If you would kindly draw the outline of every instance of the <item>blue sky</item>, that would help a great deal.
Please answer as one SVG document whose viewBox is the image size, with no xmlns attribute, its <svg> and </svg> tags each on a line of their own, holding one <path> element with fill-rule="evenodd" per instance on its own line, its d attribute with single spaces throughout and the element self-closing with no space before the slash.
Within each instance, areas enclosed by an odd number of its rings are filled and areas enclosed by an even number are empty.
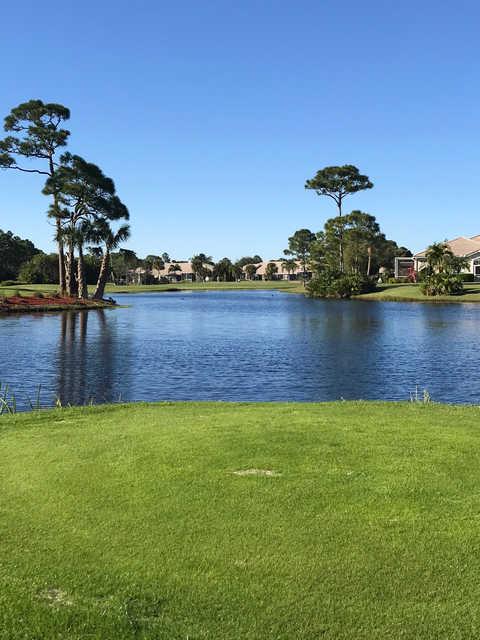
<svg viewBox="0 0 480 640">
<path fill-rule="evenodd" d="M 166 2 L 129 0 L 25 2 L 2 6 L 3 29 L 1 42 L 0 115 L 6 115 L 12 106 L 31 98 L 64 103 L 72 111 L 70 149 L 101 166 L 116 182 L 118 192 L 131 211 L 132 236 L 128 245 L 142 255 L 167 251 L 178 260 L 203 250 L 217 258 L 259 253 L 266 259 L 280 256 L 290 234 L 303 226 L 317 231 L 335 212 L 332 202 L 304 190 L 304 181 L 325 165 L 352 163 L 375 182 L 374 189 L 351 198 L 345 209 L 358 208 L 376 215 L 386 235 L 415 250 L 444 237 L 480 234 L 476 186 L 480 173 L 480 100 L 478 28 L 480 9 L 475 2 L 364 2 L 241 0 Z M 0 227 L 30 238 L 47 251 L 51 246 L 52 229 L 45 219 L 47 204 L 38 178 L 0 170 Z"/>
</svg>

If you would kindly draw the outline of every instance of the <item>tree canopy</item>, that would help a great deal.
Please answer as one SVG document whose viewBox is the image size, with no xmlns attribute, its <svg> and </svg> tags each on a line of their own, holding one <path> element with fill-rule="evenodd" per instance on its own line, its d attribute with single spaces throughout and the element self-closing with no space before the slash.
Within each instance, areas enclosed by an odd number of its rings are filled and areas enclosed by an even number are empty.
<svg viewBox="0 0 480 640">
<path fill-rule="evenodd" d="M 293 256 L 295 260 L 299 261 L 305 278 L 311 256 L 311 252 L 312 246 L 316 239 L 316 235 L 308 229 L 299 229 L 288 240 L 288 249 L 284 249 L 284 255 Z"/>
<path fill-rule="evenodd" d="M 54 157 L 58 148 L 66 145 L 70 132 L 62 127 L 62 123 L 70 118 L 70 112 L 68 108 L 56 103 L 45 103 L 40 100 L 31 100 L 14 107 L 4 120 L 4 131 L 14 133 L 0 140 L 0 167 L 14 169 L 24 172 L 41 174 L 49 176 L 53 175 L 54 169 Z M 47 160 L 47 165 L 39 165 L 34 168 L 21 164 L 21 158 L 33 158 L 41 160 Z"/>
<path fill-rule="evenodd" d="M 373 184 L 367 176 L 360 173 L 358 168 L 353 165 L 345 165 L 341 166 L 328 166 L 318 171 L 313 178 L 306 181 L 305 188 L 309 190 L 313 190 L 320 196 L 326 196 L 332 199 L 336 204 L 338 208 L 339 215 L 342 215 L 342 204 L 345 197 L 362 190 L 371 189 Z"/>
<path fill-rule="evenodd" d="M 199 253 L 192 256 L 191 261 L 192 270 L 196 277 L 202 282 L 207 276 L 211 275 L 212 269 L 211 268 L 214 264 L 212 257 L 203 253 Z"/>
<path fill-rule="evenodd" d="M 33 242 L 27 239 L 23 239 L 15 235 L 10 231 L 2 231 L 0 228 L 0 280 L 13 280 L 17 278 L 19 273 L 20 268 L 23 263 L 27 262 L 34 256 L 42 252 L 34 246 Z"/>
<path fill-rule="evenodd" d="M 232 263 L 229 258 L 225 257 L 218 261 L 214 266 L 212 275 L 214 279 L 221 281 L 233 281 L 240 277 L 241 273 L 241 268 L 237 265 Z"/>
<path fill-rule="evenodd" d="M 0 168 L 15 170 L 27 173 L 44 175 L 52 177 L 56 169 L 56 154 L 58 149 L 66 145 L 70 132 L 61 125 L 70 118 L 70 110 L 61 104 L 53 103 L 46 103 L 37 99 L 22 103 L 11 110 L 4 120 L 4 130 L 11 134 L 0 141 Z M 58 216 L 56 220 L 58 249 L 60 291 L 65 292 L 65 267 L 63 251 L 63 243 Z M 52 210 L 56 217 L 58 213 L 58 201 L 57 194 L 53 192 L 53 203 Z M 37 164 L 33 167 L 22 162 L 24 158 L 38 160 Z"/>
<path fill-rule="evenodd" d="M 393 270 L 395 256 L 412 254 L 407 249 L 399 246 L 393 241 L 386 239 L 380 228 L 375 216 L 355 209 L 350 214 L 336 217 L 327 220 L 322 231 L 318 233 L 316 239 L 311 248 L 312 256 L 311 260 L 317 272 L 324 270 L 369 275 L 377 272 L 381 266 Z M 339 247 L 341 243 L 343 247 L 343 265 L 340 264 L 340 256 Z"/>
</svg>

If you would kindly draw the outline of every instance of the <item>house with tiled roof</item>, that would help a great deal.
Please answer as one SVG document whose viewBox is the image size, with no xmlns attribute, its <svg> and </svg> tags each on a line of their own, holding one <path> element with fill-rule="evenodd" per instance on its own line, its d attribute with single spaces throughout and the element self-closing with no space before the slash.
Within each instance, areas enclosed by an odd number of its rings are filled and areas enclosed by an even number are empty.
<svg viewBox="0 0 480 640">
<path fill-rule="evenodd" d="M 196 277 L 192 265 L 191 261 L 177 261 L 175 262 L 166 262 L 162 269 L 152 269 L 152 273 L 155 278 L 160 279 L 166 278 L 171 281 L 195 281 Z M 205 269 L 210 272 L 214 269 L 210 264 L 203 264 Z"/>
<path fill-rule="evenodd" d="M 304 275 L 301 264 L 298 260 L 296 263 L 296 267 L 292 269 L 285 269 L 285 260 L 271 260 L 269 261 L 263 261 L 255 264 L 256 270 L 253 276 L 248 276 L 248 267 L 251 265 L 246 265 L 241 269 L 243 270 L 245 279 L 264 280 L 267 278 L 267 268 L 269 264 L 274 264 L 276 268 L 276 271 L 271 279 L 278 280 L 293 280 L 302 279 L 304 276 L 308 278 L 312 275 L 310 271 L 307 271 Z"/>
<path fill-rule="evenodd" d="M 480 280 L 480 234 L 469 238 L 461 236 L 445 242 L 455 256 L 464 258 L 468 260 L 468 266 L 462 271 L 465 273 L 470 273 L 474 276 L 475 280 Z M 426 254 L 428 250 L 427 248 L 410 258 L 402 257 L 395 258 L 395 277 L 407 277 L 412 270 L 417 273 L 423 269 L 426 265 Z"/>
<path fill-rule="evenodd" d="M 162 269 L 154 268 L 149 270 L 144 267 L 139 267 L 129 271 L 129 281 L 138 284 L 144 284 L 147 280 L 149 276 L 153 278 L 157 281 L 164 281 L 175 282 L 186 281 L 191 282 L 197 279 L 190 261 L 185 261 L 179 260 L 179 261 L 163 263 Z M 210 264 L 204 264 L 205 269 L 210 272 L 214 269 Z"/>
</svg>

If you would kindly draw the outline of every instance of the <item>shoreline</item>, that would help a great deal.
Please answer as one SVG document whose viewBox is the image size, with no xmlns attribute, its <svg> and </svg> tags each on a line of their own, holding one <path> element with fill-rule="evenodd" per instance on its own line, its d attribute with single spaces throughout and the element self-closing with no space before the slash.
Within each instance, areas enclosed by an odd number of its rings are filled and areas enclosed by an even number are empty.
<svg viewBox="0 0 480 640">
<path fill-rule="evenodd" d="M 2 295 L 10 304 L 0 302 L 0 314 L 58 311 L 67 310 L 86 310 L 98 308 L 111 308 L 115 306 L 109 302 L 94 301 L 90 300 L 83 302 L 76 299 L 63 300 L 53 295 L 57 285 L 18 285 L 0 287 L 0 300 Z M 189 283 L 140 285 L 109 285 L 106 290 L 106 296 L 133 295 L 155 293 L 161 293 L 245 291 L 276 291 L 290 294 L 305 295 L 306 291 L 299 281 L 244 281 L 240 282 Z M 461 305 L 480 303 L 480 283 L 466 286 L 462 295 L 450 296 L 427 297 L 420 293 L 419 285 L 405 284 L 380 284 L 374 292 L 353 296 L 348 300 L 366 302 L 382 302 Z M 312 298 L 318 300 L 326 300 L 327 298 Z M 340 300 L 335 297 L 329 300 Z"/>
<path fill-rule="evenodd" d="M 41 313 L 65 311 L 85 311 L 112 308 L 119 306 L 114 302 L 103 300 L 85 300 L 50 297 L 40 297 L 33 295 L 28 297 L 18 296 L 13 296 L 5 298 L 0 303 L 0 316 L 21 313 Z"/>
</svg>

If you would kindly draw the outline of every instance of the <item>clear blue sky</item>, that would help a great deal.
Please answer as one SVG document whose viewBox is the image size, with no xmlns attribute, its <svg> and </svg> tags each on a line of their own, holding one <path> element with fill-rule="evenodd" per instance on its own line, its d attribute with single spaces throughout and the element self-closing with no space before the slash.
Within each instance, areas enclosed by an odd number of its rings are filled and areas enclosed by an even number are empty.
<svg viewBox="0 0 480 640">
<path fill-rule="evenodd" d="M 480 234 L 476 187 L 480 174 L 479 6 L 476 2 L 382 1 L 187 0 L 183 2 L 106 0 L 27 2 L 2 5 L 0 116 L 30 97 L 63 103 L 72 109 L 70 150 L 100 165 L 116 182 L 118 193 L 130 209 L 133 234 L 129 245 L 141 255 L 166 251 L 179 260 L 202 250 L 217 258 L 259 253 L 265 258 L 279 257 L 291 232 L 304 226 L 317 231 L 335 212 L 332 202 L 304 190 L 304 181 L 325 165 L 354 163 L 374 181 L 375 189 L 351 198 L 346 208 L 359 208 L 376 215 L 387 236 L 415 250 L 444 237 Z M 0 228 L 10 229 L 45 249 L 53 248 L 39 178 L 0 171 Z"/>
</svg>

